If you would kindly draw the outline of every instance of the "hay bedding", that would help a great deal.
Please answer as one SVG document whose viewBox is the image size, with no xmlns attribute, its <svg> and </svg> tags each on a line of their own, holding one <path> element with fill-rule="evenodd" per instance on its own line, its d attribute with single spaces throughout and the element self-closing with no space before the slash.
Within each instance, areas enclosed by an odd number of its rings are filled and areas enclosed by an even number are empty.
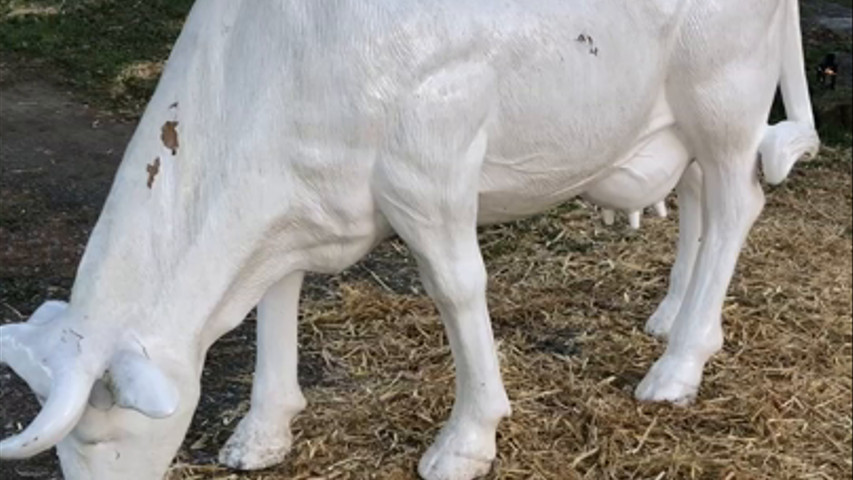
<svg viewBox="0 0 853 480">
<path fill-rule="evenodd" d="M 636 403 L 631 391 L 664 346 L 642 332 L 642 326 L 665 292 L 668 270 L 673 258 L 677 221 L 649 219 L 638 233 L 605 227 L 577 201 L 539 218 L 483 230 L 481 240 L 490 273 L 489 299 L 505 382 L 514 413 L 498 427 L 499 457 L 487 479 L 662 479 L 666 478 L 751 479 L 838 479 L 851 478 L 851 150 L 826 150 L 818 160 L 800 167 L 786 184 L 769 192 L 767 208 L 752 232 L 743 253 L 724 309 L 726 345 L 708 366 L 698 402 L 687 408 Z M 415 466 L 452 406 L 453 370 L 451 358 L 435 308 L 419 291 L 414 266 L 401 243 L 391 241 L 342 278 L 313 278 L 305 289 L 300 330 L 300 375 L 309 405 L 294 423 L 294 448 L 283 465 L 262 472 L 234 473 L 213 464 L 216 452 L 247 408 L 252 369 L 247 346 L 254 338 L 250 321 L 214 346 L 205 377 L 206 394 L 173 474 L 180 479 L 416 479 Z"/>
</svg>

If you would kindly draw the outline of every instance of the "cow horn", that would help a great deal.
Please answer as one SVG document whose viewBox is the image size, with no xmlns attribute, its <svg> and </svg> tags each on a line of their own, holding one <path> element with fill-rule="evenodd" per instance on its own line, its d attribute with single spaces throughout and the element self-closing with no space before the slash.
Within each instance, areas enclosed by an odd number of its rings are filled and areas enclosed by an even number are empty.
<svg viewBox="0 0 853 480">
<path fill-rule="evenodd" d="M 0 442 L 0 459 L 18 459 L 30 457 L 52 447 L 65 437 L 75 426 L 84 413 L 94 379 L 87 373 L 81 369 L 67 369 L 58 372 L 53 381 L 47 401 L 41 411 L 32 423 L 22 432 Z"/>
<path fill-rule="evenodd" d="M 65 301 L 47 300 L 35 310 L 26 323 L 20 323 L 0 326 L 0 364 L 7 364 L 24 380 L 37 395 L 46 396 L 51 386 L 51 374 L 44 362 L 38 360 L 39 355 L 34 351 L 33 341 L 42 337 L 42 333 L 38 328 L 50 323 L 69 307 Z"/>
<path fill-rule="evenodd" d="M 32 339 L 41 332 L 37 325 L 18 324 L 0 326 L 0 363 L 9 365 L 20 377 L 24 379 L 36 394 L 47 399 L 41 411 L 32 423 L 22 432 L 0 442 L 0 459 L 16 459 L 29 457 L 53 446 L 72 430 L 84 412 L 94 378 L 86 369 L 82 369 L 78 362 L 57 363 L 59 368 L 52 369 L 39 358 L 31 345 Z"/>
<path fill-rule="evenodd" d="M 0 326 L 0 364 L 8 365 L 24 380 L 37 395 L 46 396 L 50 389 L 51 383 L 51 375 L 44 364 L 36 360 L 37 355 L 29 345 L 34 331 L 34 326 L 24 323 L 13 324 Z"/>
<path fill-rule="evenodd" d="M 12 324 L 0 326 L 0 364 L 9 365 L 12 363 L 14 357 L 19 354 L 20 349 L 18 340 L 19 336 L 19 331 L 23 326 L 25 324 Z"/>
</svg>

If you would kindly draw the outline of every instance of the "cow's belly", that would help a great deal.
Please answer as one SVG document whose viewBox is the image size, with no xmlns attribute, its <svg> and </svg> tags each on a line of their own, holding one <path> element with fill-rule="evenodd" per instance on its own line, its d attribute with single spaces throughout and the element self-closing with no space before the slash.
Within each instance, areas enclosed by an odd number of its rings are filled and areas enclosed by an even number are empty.
<svg viewBox="0 0 853 480">
<path fill-rule="evenodd" d="M 513 158 L 501 158 L 496 161 L 494 157 L 487 157 L 484 162 L 480 185 L 478 216 L 478 224 L 498 223 L 534 215 L 583 192 L 585 186 L 597 177 L 595 172 L 606 171 L 610 162 L 597 159 L 580 164 L 572 161 L 569 152 L 533 152 L 528 156 Z M 594 173 L 588 174 L 590 167 Z"/>
<path fill-rule="evenodd" d="M 478 224 L 488 224 L 512 220 L 536 214 L 578 195 L 589 192 L 600 193 L 599 197 L 609 197 L 607 188 L 618 181 L 623 170 L 641 165 L 646 172 L 667 171 L 665 182 L 656 181 L 656 185 L 666 183 L 672 175 L 667 172 L 678 169 L 659 164 L 660 152 L 672 150 L 679 150 L 669 157 L 682 157 L 683 147 L 672 132 L 675 120 L 662 92 L 645 96 L 653 100 L 649 107 L 643 104 L 641 94 L 623 104 L 602 106 L 602 115 L 590 121 L 591 130 L 576 124 L 571 126 L 572 135 L 565 135 L 563 144 L 550 143 L 545 139 L 554 137 L 554 127 L 542 126 L 538 129 L 515 130 L 511 135 L 501 137 L 496 146 L 488 151 L 484 160 L 480 182 Z M 624 199 L 642 196 L 642 192 L 622 192 Z M 597 132 L 609 132 L 606 137 Z M 676 144 L 680 149 L 673 149 L 671 144 Z"/>
<path fill-rule="evenodd" d="M 563 19 L 558 26 L 545 22 L 538 42 L 531 44 L 513 44 L 501 51 L 522 51 L 519 56 L 503 53 L 491 64 L 496 71 L 498 100 L 493 121 L 488 124 L 488 145 L 481 172 L 479 192 L 479 223 L 484 224 L 511 220 L 536 214 L 583 192 L 585 187 L 607 175 L 621 162 L 626 162 L 634 155 L 648 136 L 674 121 L 663 95 L 666 49 L 659 36 L 628 22 L 617 22 L 606 27 L 597 16 L 579 14 Z M 545 42 L 540 39 L 557 36 L 550 30 L 572 32 L 555 42 Z M 631 39 L 629 49 L 626 39 Z"/>
</svg>

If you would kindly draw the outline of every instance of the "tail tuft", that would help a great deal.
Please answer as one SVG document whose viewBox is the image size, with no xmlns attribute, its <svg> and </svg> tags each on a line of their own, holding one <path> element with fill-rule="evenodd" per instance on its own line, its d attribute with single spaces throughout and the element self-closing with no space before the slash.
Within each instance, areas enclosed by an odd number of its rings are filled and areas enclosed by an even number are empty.
<svg viewBox="0 0 853 480">
<path fill-rule="evenodd" d="M 770 184 L 775 185 L 781 183 L 787 177 L 795 162 L 804 156 L 808 159 L 817 154 L 820 144 L 819 138 L 813 126 L 805 122 L 789 121 L 780 122 L 768 127 L 759 148 L 762 168 L 765 180 Z"/>
</svg>

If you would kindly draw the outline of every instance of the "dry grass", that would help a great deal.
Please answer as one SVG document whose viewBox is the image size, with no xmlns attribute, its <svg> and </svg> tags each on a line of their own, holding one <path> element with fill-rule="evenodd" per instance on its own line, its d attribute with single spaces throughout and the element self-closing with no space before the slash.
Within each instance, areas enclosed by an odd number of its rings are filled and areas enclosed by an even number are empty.
<svg viewBox="0 0 853 480">
<path fill-rule="evenodd" d="M 665 291 L 668 268 L 673 258 L 677 222 L 648 218 L 639 233 L 601 226 L 589 209 L 572 204 L 539 218 L 483 231 L 481 238 L 490 271 L 489 301 L 506 385 L 514 414 L 498 428 L 499 457 L 488 479 L 706 478 L 711 479 L 850 479 L 851 473 L 851 150 L 825 151 L 820 160 L 800 167 L 789 182 L 769 192 L 768 206 L 749 237 L 725 307 L 726 348 L 709 364 L 697 404 L 686 408 L 636 403 L 630 392 L 664 346 L 641 331 L 643 323 Z M 340 280 L 340 295 L 309 294 L 304 303 L 300 339 L 303 383 L 310 407 L 294 421 L 295 447 L 284 464 L 264 472 L 234 473 L 213 464 L 212 457 L 247 407 L 247 397 L 212 398 L 220 408 L 197 418 L 174 472 L 181 479 L 414 479 L 416 463 L 449 412 L 452 403 L 453 365 L 435 309 L 411 282 L 412 264 L 399 254 L 400 244 L 383 245 L 360 272 L 401 268 L 400 275 L 354 275 Z M 211 369 L 245 355 L 252 322 L 217 345 L 212 354 Z M 250 360 L 243 359 L 234 377 L 215 382 L 245 393 L 251 380 Z"/>
</svg>

